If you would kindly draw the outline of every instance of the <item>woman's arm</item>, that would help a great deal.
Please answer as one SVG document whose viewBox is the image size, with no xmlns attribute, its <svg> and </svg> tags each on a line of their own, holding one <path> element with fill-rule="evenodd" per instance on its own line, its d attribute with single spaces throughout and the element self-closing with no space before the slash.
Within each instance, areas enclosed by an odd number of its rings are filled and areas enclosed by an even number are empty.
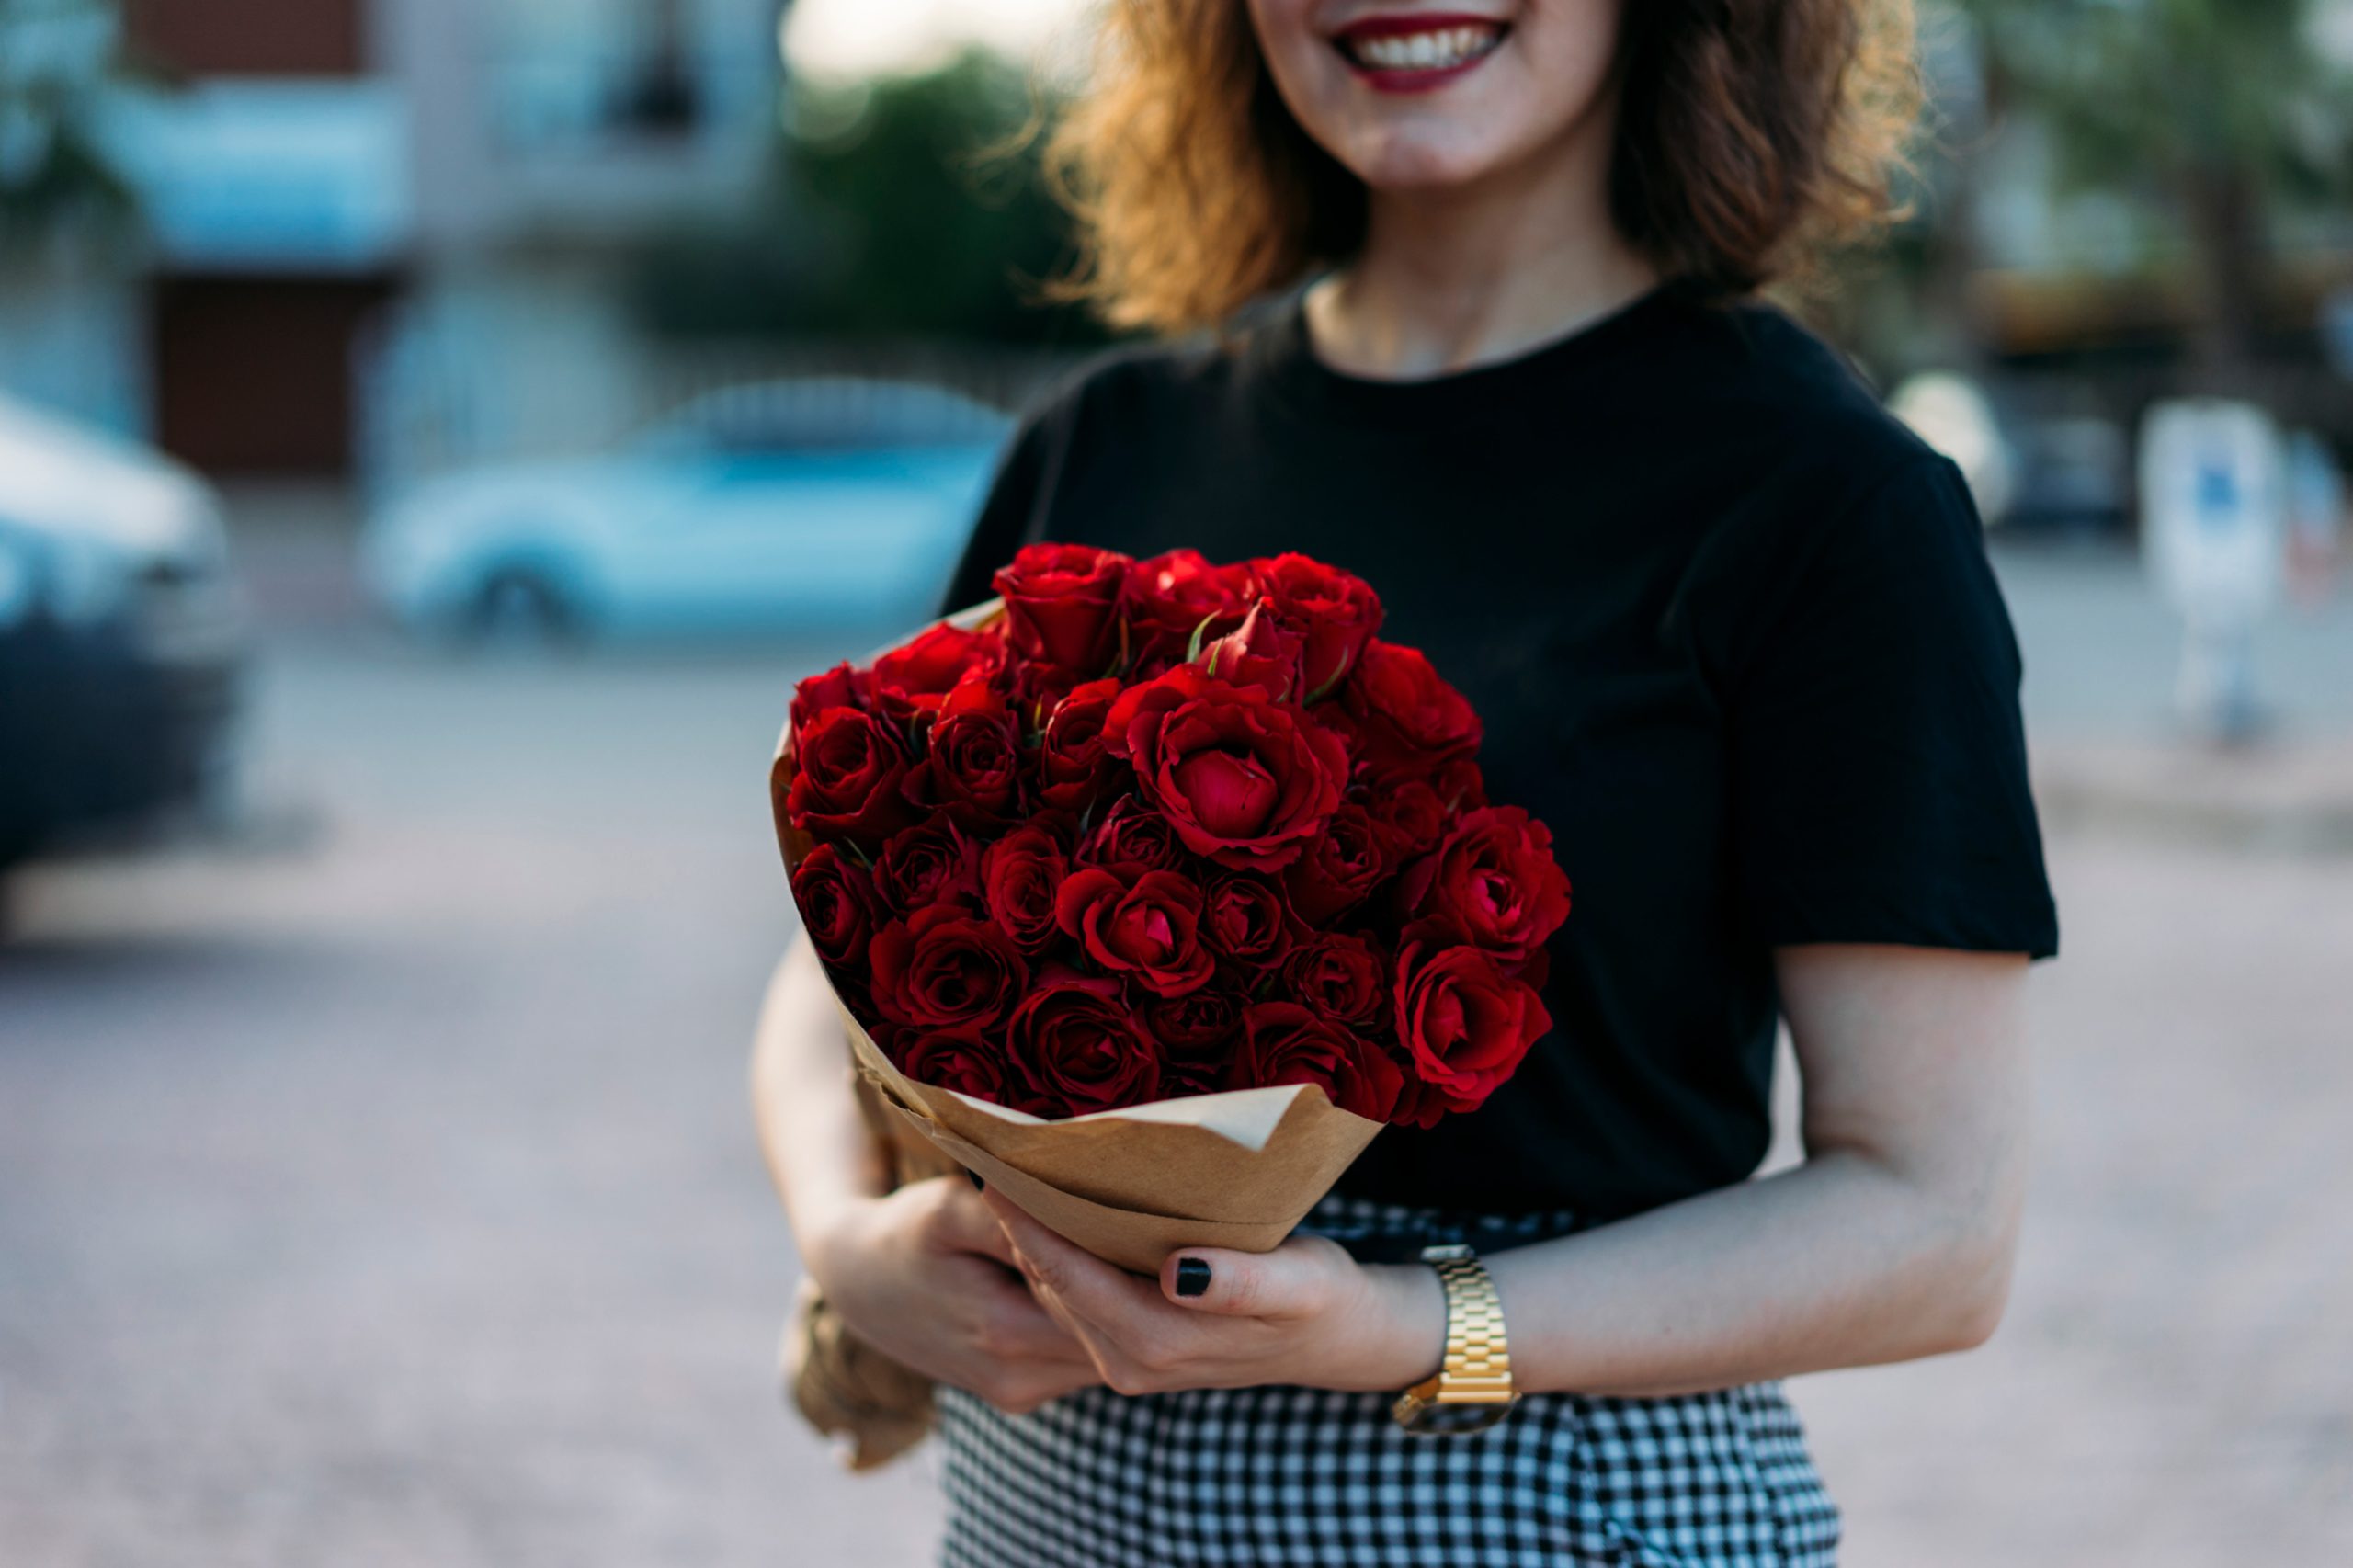
<svg viewBox="0 0 2353 1568">
<path fill-rule="evenodd" d="M 962 1176 L 931 1178 L 890 1192 L 883 1157 L 858 1107 L 841 1020 L 819 961 L 805 937 L 797 938 L 777 969 L 761 1012 L 752 1062 L 753 1107 L 763 1147 L 808 1270 L 847 1324 L 872 1345 L 903 1364 L 1017 1412 L 1097 1381 L 1092 1364 L 1073 1339 L 1043 1312 L 1010 1268 L 1011 1254 L 1002 1231 Z"/>
<path fill-rule="evenodd" d="M 2004 1306 L 2021 1202 L 2027 1142 L 2021 957 L 1886 947 L 1827 946 L 1783 949 L 1778 960 L 1782 994 L 1802 1071 L 1806 1162 L 1797 1168 L 1586 1233 L 1500 1254 L 1488 1260 L 1504 1301 L 1515 1372 L 1522 1389 L 1651 1397 L 1968 1348 L 1990 1335 Z M 1443 1305 L 1429 1269 L 1358 1267 L 1330 1242 L 1298 1237 L 1268 1256 L 1188 1248 L 1211 1265 L 1211 1285 L 1198 1298 L 1176 1295 L 1176 1256 L 1156 1283 L 1124 1275 L 1078 1251 L 990 1195 L 1042 1301 L 1083 1341 L 1110 1385 L 1133 1392 L 1279 1381 L 1360 1389 L 1404 1387 L 1435 1369 L 1443 1340 Z"/>
</svg>

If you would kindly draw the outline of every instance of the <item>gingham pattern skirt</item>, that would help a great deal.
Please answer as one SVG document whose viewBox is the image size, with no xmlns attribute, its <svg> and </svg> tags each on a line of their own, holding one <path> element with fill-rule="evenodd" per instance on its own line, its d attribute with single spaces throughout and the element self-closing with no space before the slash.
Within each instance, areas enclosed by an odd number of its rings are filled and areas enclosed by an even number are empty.
<svg viewBox="0 0 2353 1568">
<path fill-rule="evenodd" d="M 1390 1396 L 1277 1386 L 1131 1397 L 1091 1388 L 1020 1416 L 1008 1416 L 961 1391 L 941 1388 L 938 1402 L 948 1523 L 941 1560 L 946 1568 L 1794 1568 L 1835 1563 L 1840 1519 L 1808 1456 L 1800 1422 L 1776 1383 L 1647 1401 L 1545 1394 L 1524 1397 L 1503 1424 L 1475 1436 L 1415 1437 L 1389 1417 Z M 1303 1227 L 1343 1240 L 1465 1241 L 1487 1252 L 1575 1228 L 1568 1215 L 1459 1222 L 1433 1213 L 1327 1198 Z"/>
</svg>

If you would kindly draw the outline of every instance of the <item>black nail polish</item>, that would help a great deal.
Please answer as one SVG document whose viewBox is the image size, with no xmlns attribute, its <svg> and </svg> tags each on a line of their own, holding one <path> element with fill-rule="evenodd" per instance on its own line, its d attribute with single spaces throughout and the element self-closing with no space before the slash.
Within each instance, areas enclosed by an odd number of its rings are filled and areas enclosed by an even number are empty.
<svg viewBox="0 0 2353 1568">
<path fill-rule="evenodd" d="M 1205 1294 L 1211 1283 L 1211 1270 L 1208 1262 L 1200 1258 L 1188 1256 L 1180 1259 L 1177 1264 L 1175 1285 L 1176 1294 L 1181 1297 L 1193 1298 Z"/>
</svg>

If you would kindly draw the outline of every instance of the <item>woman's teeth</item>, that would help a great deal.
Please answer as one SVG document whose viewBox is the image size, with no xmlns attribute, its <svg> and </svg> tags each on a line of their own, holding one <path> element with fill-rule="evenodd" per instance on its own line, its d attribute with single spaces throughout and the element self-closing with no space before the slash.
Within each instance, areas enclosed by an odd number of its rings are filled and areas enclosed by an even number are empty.
<svg viewBox="0 0 2353 1568">
<path fill-rule="evenodd" d="M 1499 28 L 1462 26 L 1422 32 L 1361 37 L 1347 41 L 1348 51 L 1358 64 L 1376 70 L 1398 71 L 1447 69 L 1465 63 L 1492 51 L 1501 38 Z"/>
</svg>

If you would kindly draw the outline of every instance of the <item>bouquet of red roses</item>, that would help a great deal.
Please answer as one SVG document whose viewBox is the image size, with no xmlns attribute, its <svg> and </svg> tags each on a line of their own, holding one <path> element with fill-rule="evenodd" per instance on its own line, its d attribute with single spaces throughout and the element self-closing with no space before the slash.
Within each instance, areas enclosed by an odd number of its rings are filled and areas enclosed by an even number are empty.
<svg viewBox="0 0 2353 1568">
<path fill-rule="evenodd" d="M 1218 565 L 1188 550 L 1141 562 L 1088 546 L 1037 544 L 995 574 L 1001 599 L 938 623 L 861 668 L 839 665 L 798 686 L 770 783 L 793 892 L 849 1021 L 860 1068 L 892 1109 L 1045 1222 L 1110 1260 L 1148 1272 L 1176 1244 L 1276 1245 L 1384 1123 L 1421 1125 L 1482 1104 L 1552 1025 L 1539 996 L 1546 941 L 1567 917 L 1570 893 L 1545 827 L 1518 808 L 1487 802 L 1476 760 L 1480 717 L 1415 649 L 1377 640 L 1383 609 L 1370 585 L 1299 554 Z"/>
</svg>

